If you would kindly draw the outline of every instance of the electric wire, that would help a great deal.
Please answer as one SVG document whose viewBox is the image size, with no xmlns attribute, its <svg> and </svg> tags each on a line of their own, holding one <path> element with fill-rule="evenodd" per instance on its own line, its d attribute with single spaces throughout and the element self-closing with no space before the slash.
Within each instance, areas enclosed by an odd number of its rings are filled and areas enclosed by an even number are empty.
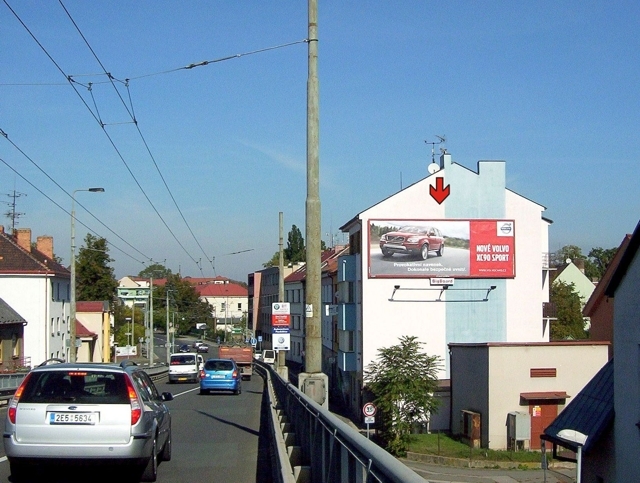
<svg viewBox="0 0 640 483">
<path fill-rule="evenodd" d="M 14 168 L 2 158 L 0 156 L 0 161 L 16 174 L 18 176 L 31 186 L 42 195 L 69 216 L 74 216 L 40 189 Z M 123 254 L 135 261 L 143 265 L 146 262 L 139 260 L 116 245 L 111 242 L 108 242 L 109 245 Z M 92 233 L 99 237 L 100 235 L 76 217 L 74 217 L 76 222 L 83 226 Z M 87 212 L 93 216 L 92 213 L 79 203 L 78 205 L 83 207 Z M 70 196 L 69 193 L 66 194 Z"/>
<path fill-rule="evenodd" d="M 65 77 L 69 82 L 73 89 L 99 125 L 101 126 L 104 133 L 119 157 L 134 180 L 136 184 L 155 212 L 174 239 L 191 260 L 198 266 L 197 262 L 180 241 L 159 212 L 131 170 L 128 164 L 113 140 L 106 130 L 104 125 L 96 114 L 90 108 L 84 98 L 79 92 L 74 84 L 74 81 L 65 72 L 31 31 L 18 15 L 11 7 L 6 0 L 3 0 L 4 3 L 33 39 L 40 48 L 56 67 Z"/>
<path fill-rule="evenodd" d="M 68 192 L 27 154 L 11 140 L 5 131 L 0 128 L 0 135 L 4 137 L 10 144 L 28 160 L 42 173 L 62 191 L 73 200 L 73 196 Z M 150 258 L 128 242 L 98 218 L 89 210 L 84 206 L 78 200 L 74 200 L 76 204 L 77 204 L 90 214 L 94 219 L 110 232 L 127 245 L 148 260 Z M 17 174 L 35 188 L 35 186 L 25 179 L 25 178 L 10 167 Z M 128 254 L 126 254 L 136 261 L 139 261 Z M 38 189 L 39 192 L 43 192 Z"/>
</svg>

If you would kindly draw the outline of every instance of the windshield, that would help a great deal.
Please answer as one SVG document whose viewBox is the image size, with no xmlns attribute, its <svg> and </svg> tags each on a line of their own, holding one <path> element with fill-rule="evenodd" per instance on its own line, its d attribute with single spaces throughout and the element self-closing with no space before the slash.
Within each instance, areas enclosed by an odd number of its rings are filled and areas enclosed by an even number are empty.
<svg viewBox="0 0 640 483">
<path fill-rule="evenodd" d="M 192 365 L 196 363 L 195 355 L 172 355 L 171 357 L 170 364 L 173 365 Z"/>
<path fill-rule="evenodd" d="M 56 403 L 69 402 L 99 404 L 127 404 L 129 401 L 124 373 L 95 372 L 91 371 L 53 371 L 33 372 L 20 399 L 20 403 Z"/>
</svg>

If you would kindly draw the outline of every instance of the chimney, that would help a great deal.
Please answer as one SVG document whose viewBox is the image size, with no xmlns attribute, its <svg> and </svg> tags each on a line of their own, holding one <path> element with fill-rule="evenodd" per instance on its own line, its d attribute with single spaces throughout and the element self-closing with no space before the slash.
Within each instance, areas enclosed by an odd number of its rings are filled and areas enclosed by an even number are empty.
<svg viewBox="0 0 640 483">
<path fill-rule="evenodd" d="M 576 259 L 574 260 L 573 261 L 574 264 L 584 275 L 585 271 L 585 260 L 583 259 Z"/>
<path fill-rule="evenodd" d="M 15 236 L 17 244 L 28 252 L 31 252 L 31 229 L 27 228 L 20 228 L 15 230 Z"/>
<path fill-rule="evenodd" d="M 0 234 L 4 234 L 5 233 L 4 230 L 4 226 L 2 225 L 0 225 Z"/>
<path fill-rule="evenodd" d="M 53 251 L 53 236 L 37 236 L 36 246 L 37 250 L 52 260 L 54 258 Z"/>
</svg>

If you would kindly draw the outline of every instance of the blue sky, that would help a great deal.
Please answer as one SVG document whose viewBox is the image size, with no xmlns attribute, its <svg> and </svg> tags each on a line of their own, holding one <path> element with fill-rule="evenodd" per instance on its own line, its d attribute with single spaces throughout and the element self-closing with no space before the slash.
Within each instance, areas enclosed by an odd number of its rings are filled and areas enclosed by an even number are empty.
<svg viewBox="0 0 640 483">
<path fill-rule="evenodd" d="M 104 186 L 105 193 L 76 193 L 78 247 L 90 228 L 110 242 L 116 275 L 137 274 L 151 259 L 191 277 L 218 274 L 243 281 L 278 249 L 278 212 L 283 211 L 285 238 L 292 225 L 305 228 L 307 43 L 307 3 L 302 1 L 62 1 L 82 36 L 58 1 L 3 0 L 0 5 L 0 127 L 10 140 L 0 138 L 0 201 L 9 202 L 13 190 L 25 194 L 17 199 L 18 227 L 30 227 L 34 235 L 54 235 L 54 252 L 69 263 L 71 199 L 57 185 L 67 191 Z M 633 1 L 510 2 L 356 1 L 319 0 L 320 155 L 322 228 L 327 244 L 345 241 L 338 228 L 361 211 L 426 176 L 433 142 L 442 134 L 454 161 L 475 170 L 478 160 L 505 160 L 508 188 L 548 208 L 543 215 L 551 220 L 550 251 L 571 243 L 580 246 L 586 255 L 592 247 L 615 248 L 639 221 L 640 127 L 640 4 Z M 193 63 L 238 56 L 192 69 L 179 69 Z M 11 11 L 7 3 L 41 44 L 46 54 Z M 74 76 L 77 92 L 66 82 L 64 74 Z M 104 71 L 112 73 L 119 92 L 107 80 Z"/>
</svg>

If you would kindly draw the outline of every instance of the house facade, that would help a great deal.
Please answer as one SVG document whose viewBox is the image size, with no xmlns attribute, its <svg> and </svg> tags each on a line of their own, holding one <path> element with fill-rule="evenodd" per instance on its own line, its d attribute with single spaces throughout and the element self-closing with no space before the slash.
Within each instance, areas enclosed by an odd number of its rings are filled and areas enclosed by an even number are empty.
<svg viewBox="0 0 640 483">
<path fill-rule="evenodd" d="M 248 310 L 248 292 L 247 288 L 239 284 L 233 283 L 228 280 L 224 280 L 194 285 L 195 290 L 198 292 L 200 300 L 205 301 L 211 306 L 212 313 L 215 320 L 217 329 L 230 331 L 234 324 L 238 323 L 247 316 Z"/>
<path fill-rule="evenodd" d="M 48 236 L 37 237 L 35 248 L 32 249 L 31 230 L 27 228 L 16 229 L 11 235 L 4 232 L 4 228 L 0 226 L 0 297 L 28 322 L 24 327 L 24 340 L 17 343 L 25 345 L 20 351 L 25 359 L 29 360 L 31 365 L 36 365 L 50 358 L 61 358 L 69 361 L 70 285 L 70 271 L 54 260 L 53 247 L 53 238 Z"/>
<path fill-rule="evenodd" d="M 415 336 L 424 343 L 426 352 L 442 359 L 440 379 L 449 379 L 448 344 L 472 342 L 545 342 L 549 340 L 548 325 L 543 323 L 542 306 L 549 298 L 548 235 L 549 220 L 543 217 L 544 207 L 506 188 L 506 169 L 503 161 L 479 161 L 477 173 L 453 162 L 450 154 L 444 152 L 438 165 L 429 167 L 432 174 L 358 214 L 340 229 L 349 235 L 349 254 L 338 260 L 338 368 L 341 374 L 343 396 L 355 415 L 362 406 L 363 370 L 377 357 L 379 348 L 395 345 L 402 336 Z"/>
<path fill-rule="evenodd" d="M 111 350 L 114 344 L 114 338 L 113 334 L 114 324 L 114 318 L 107 301 L 78 301 L 76 305 L 76 317 L 80 326 L 77 326 L 76 333 L 77 339 L 81 340 L 81 345 L 78 349 L 76 360 L 80 362 L 109 362 L 111 359 Z"/>
<path fill-rule="evenodd" d="M 479 447 L 501 450 L 514 448 L 516 440 L 521 442 L 523 448 L 537 450 L 541 448 L 540 435 L 570 401 L 608 361 L 608 342 L 564 341 L 543 343 L 487 343 L 449 344 L 451 369 L 451 430 L 453 434 L 471 437 L 464 426 L 465 414 L 477 415 Z M 516 428 L 520 434 L 525 431 L 529 437 L 516 438 L 516 434 L 509 435 L 510 427 L 504 424 L 512 413 L 525 428 Z"/>
<path fill-rule="evenodd" d="M 19 368 L 28 367 L 32 364 L 23 357 L 24 327 L 28 322 L 0 297 L 0 372 L 12 372 Z"/>
</svg>

